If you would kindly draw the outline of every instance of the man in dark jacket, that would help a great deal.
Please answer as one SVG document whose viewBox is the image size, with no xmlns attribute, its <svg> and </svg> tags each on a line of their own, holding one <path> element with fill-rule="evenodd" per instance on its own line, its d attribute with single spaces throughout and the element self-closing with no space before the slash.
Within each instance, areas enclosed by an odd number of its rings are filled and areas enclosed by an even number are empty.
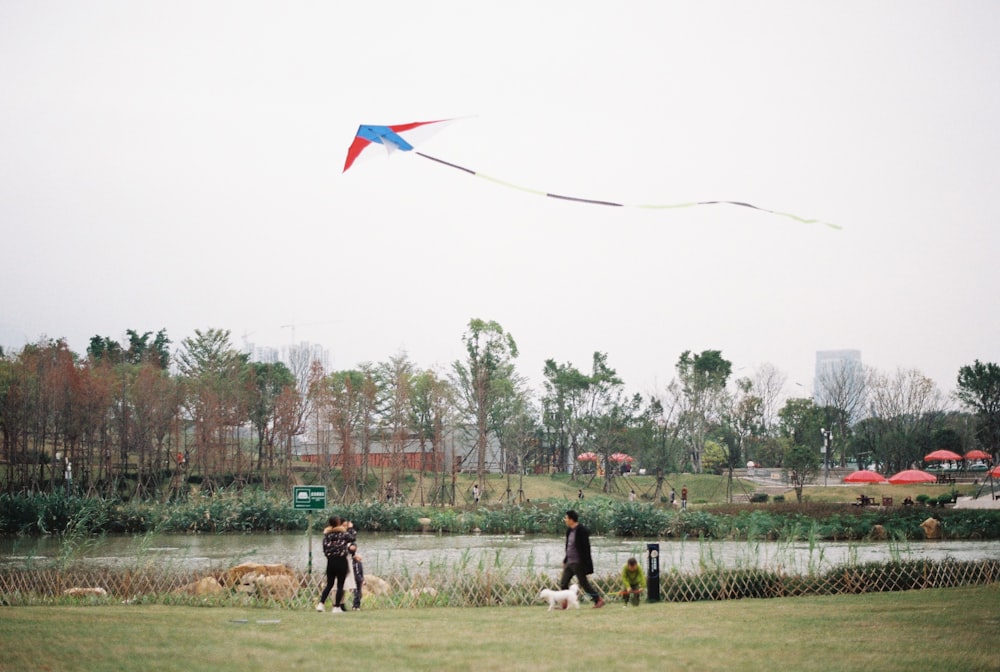
<svg viewBox="0 0 1000 672">
<path fill-rule="evenodd" d="M 568 510 L 564 519 L 567 526 L 566 539 L 566 553 L 563 563 L 563 570 L 560 582 L 560 589 L 565 590 L 569 588 L 572 577 L 576 576 L 580 589 L 591 597 L 595 608 L 600 608 L 604 606 L 604 600 L 597 591 L 590 583 L 587 577 L 594 572 L 591 550 L 589 530 L 578 521 L 578 513 L 573 510 Z"/>
</svg>

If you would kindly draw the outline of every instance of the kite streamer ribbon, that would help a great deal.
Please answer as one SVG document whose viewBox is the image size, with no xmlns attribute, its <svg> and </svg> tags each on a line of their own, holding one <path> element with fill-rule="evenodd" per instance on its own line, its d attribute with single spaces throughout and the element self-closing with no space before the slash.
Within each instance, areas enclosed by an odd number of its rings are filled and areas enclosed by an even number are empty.
<svg viewBox="0 0 1000 672">
<path fill-rule="evenodd" d="M 817 223 L 839 230 L 841 226 L 813 218 L 807 218 L 791 213 L 764 208 L 743 201 L 725 200 L 697 201 L 672 204 L 631 204 L 552 193 L 515 184 L 418 151 L 406 140 L 400 134 L 433 124 L 438 124 L 449 120 L 424 121 L 390 126 L 361 125 L 349 149 L 345 162 L 344 171 L 349 169 L 361 152 L 372 144 L 381 144 L 390 152 L 394 150 L 411 151 L 423 158 L 509 188 L 532 194 L 560 200 L 589 204 L 617 207 L 633 207 L 645 209 L 672 209 L 711 205 L 732 205 L 751 209 L 790 219 L 805 224 Z"/>
<path fill-rule="evenodd" d="M 616 207 L 633 207 L 645 209 L 673 209 L 707 205 L 730 205 L 748 208 L 791 219 L 806 224 L 818 223 L 840 231 L 841 226 L 816 219 L 803 217 L 790 213 L 763 208 L 746 202 L 725 200 L 697 201 L 673 204 L 629 204 L 605 200 L 592 199 L 553 193 L 522 186 L 505 181 L 459 165 L 414 150 L 415 154 L 424 158 L 500 185 L 528 193 L 561 200 Z"/>
</svg>

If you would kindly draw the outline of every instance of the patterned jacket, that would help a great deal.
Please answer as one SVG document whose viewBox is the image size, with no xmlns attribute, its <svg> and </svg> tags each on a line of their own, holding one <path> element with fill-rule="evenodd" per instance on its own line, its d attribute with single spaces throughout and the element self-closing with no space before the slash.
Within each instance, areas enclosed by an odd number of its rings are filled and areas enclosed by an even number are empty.
<svg viewBox="0 0 1000 672">
<path fill-rule="evenodd" d="M 324 529 L 323 550 L 324 554 L 327 558 L 334 557 L 347 557 L 349 553 L 348 547 L 355 542 L 356 536 L 356 531 L 354 527 L 346 528 L 342 526 L 336 527 L 328 527 Z"/>
</svg>

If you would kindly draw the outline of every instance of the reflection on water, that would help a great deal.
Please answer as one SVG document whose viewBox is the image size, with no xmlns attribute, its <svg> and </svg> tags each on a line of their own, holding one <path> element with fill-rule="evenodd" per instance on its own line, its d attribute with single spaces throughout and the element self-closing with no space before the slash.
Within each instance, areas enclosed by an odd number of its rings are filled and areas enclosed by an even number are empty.
<svg viewBox="0 0 1000 672">
<path fill-rule="evenodd" d="M 56 562 L 79 561 L 107 566 L 217 571 L 241 562 L 282 563 L 303 571 L 309 567 L 310 536 L 299 533 L 295 534 L 113 536 L 80 540 L 68 544 L 55 537 L 0 539 L 0 565 L 18 567 L 44 566 Z M 1000 559 L 1000 541 L 928 541 L 893 543 L 829 542 L 808 543 L 650 540 L 660 544 L 660 573 L 675 570 L 688 573 L 705 569 L 746 567 L 780 569 L 788 574 L 824 571 L 840 564 L 904 560 L 963 560 Z M 420 574 L 433 570 L 464 568 L 470 571 L 495 571 L 511 576 L 538 573 L 557 576 L 564 553 L 562 537 L 531 535 L 494 536 L 490 535 L 380 534 L 360 533 L 358 545 L 364 556 L 366 572 L 373 575 Z M 592 542 L 596 574 L 603 575 L 617 573 L 629 557 L 646 558 L 648 540 L 594 536 Z M 320 572 L 326 564 L 321 551 L 321 534 L 311 535 L 312 568 Z"/>
</svg>

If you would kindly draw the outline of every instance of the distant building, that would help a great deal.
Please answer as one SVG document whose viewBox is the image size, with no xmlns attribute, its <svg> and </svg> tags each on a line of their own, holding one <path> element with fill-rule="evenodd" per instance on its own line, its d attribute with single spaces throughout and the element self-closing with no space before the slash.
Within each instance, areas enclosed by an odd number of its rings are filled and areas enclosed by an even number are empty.
<svg viewBox="0 0 1000 672">
<path fill-rule="evenodd" d="M 860 349 L 817 351 L 813 389 L 813 402 L 819 406 L 834 406 L 843 407 L 844 397 L 858 394 L 864 387 L 864 373 Z"/>
<path fill-rule="evenodd" d="M 353 443 L 353 452 L 350 458 L 356 467 L 365 459 L 370 467 L 383 467 L 397 465 L 403 468 L 436 471 L 450 470 L 475 472 L 477 464 L 476 439 L 471 428 L 462 426 L 448 427 L 443 437 L 439 454 L 434 455 L 432 443 L 428 438 L 422 445 L 416 435 L 408 435 L 394 448 L 390 438 L 373 436 L 368 446 L 367 457 L 361 454 L 361 437 L 356 437 Z M 309 462 L 325 462 L 334 467 L 342 467 L 345 458 L 340 444 L 333 435 L 333 429 L 327 426 L 320 429 L 318 442 L 315 429 L 308 431 L 304 436 L 297 438 L 293 452 L 299 459 Z M 485 467 L 487 472 L 499 474 L 502 470 L 501 450 L 496 436 L 492 433 L 487 436 Z"/>
<path fill-rule="evenodd" d="M 306 371 L 312 362 L 317 361 L 323 366 L 324 371 L 329 372 L 331 359 L 328 351 L 322 345 L 303 341 L 299 343 L 279 348 L 267 346 L 259 346 L 250 342 L 245 342 L 244 351 L 249 357 L 250 361 L 271 364 L 281 362 L 294 371 L 300 368 L 299 364 L 304 363 Z"/>
</svg>

